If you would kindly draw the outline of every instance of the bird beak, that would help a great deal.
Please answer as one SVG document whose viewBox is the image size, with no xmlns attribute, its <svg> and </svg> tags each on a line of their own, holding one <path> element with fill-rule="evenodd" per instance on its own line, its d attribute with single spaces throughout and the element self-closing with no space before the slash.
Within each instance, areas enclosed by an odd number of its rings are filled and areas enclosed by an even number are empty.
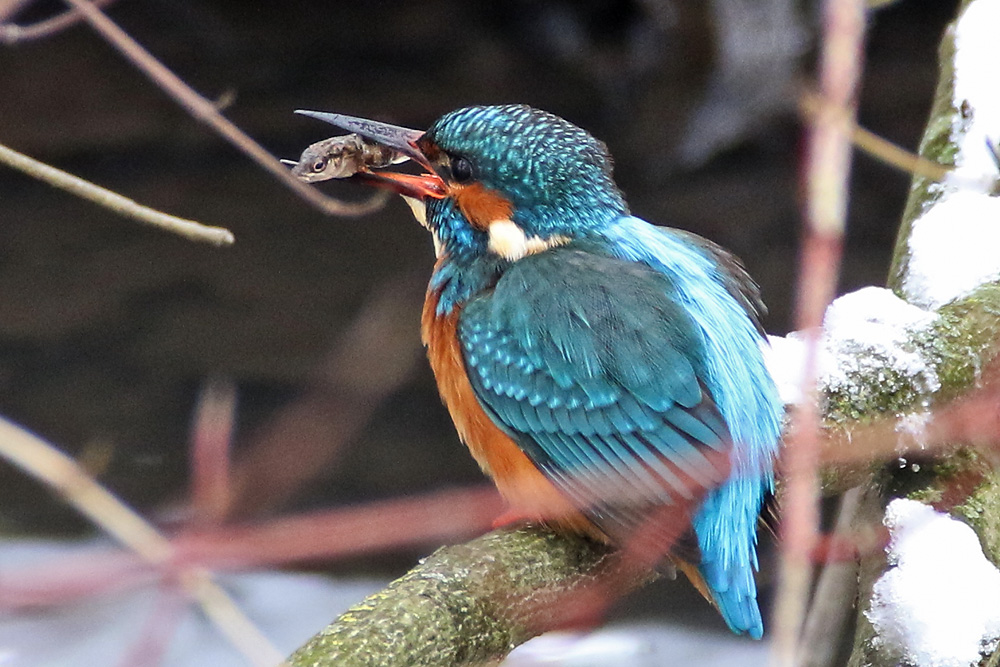
<svg viewBox="0 0 1000 667">
<path fill-rule="evenodd" d="M 296 110 L 295 113 L 318 119 L 393 149 L 406 156 L 429 172 L 419 175 L 391 172 L 358 171 L 353 177 L 367 184 L 388 189 L 411 198 L 422 200 L 428 197 L 439 199 L 446 197 L 446 188 L 444 183 L 420 148 L 417 142 L 425 133 L 421 131 L 341 114 L 303 110 Z"/>
</svg>

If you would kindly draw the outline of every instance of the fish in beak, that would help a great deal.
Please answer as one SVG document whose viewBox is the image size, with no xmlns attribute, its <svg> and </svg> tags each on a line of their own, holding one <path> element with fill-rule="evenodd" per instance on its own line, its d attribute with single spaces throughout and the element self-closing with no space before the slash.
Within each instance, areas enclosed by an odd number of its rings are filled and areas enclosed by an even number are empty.
<svg viewBox="0 0 1000 667">
<path fill-rule="evenodd" d="M 309 182 L 338 178 L 353 178 L 367 184 L 391 190 L 406 197 L 422 201 L 427 198 L 442 199 L 448 194 L 445 184 L 419 146 L 418 141 L 425 133 L 421 131 L 341 114 L 303 110 L 294 112 L 315 118 L 349 131 L 354 134 L 324 140 L 308 147 L 298 162 L 282 161 L 291 165 L 296 176 Z M 418 175 L 385 171 L 371 171 L 409 160 L 426 169 L 425 173 Z"/>
</svg>

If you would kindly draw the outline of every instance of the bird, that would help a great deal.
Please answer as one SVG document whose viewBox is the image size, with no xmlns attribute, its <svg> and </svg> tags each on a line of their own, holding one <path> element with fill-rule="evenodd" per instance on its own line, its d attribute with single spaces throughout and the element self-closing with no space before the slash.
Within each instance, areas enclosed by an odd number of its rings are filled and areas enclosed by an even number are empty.
<svg viewBox="0 0 1000 667">
<path fill-rule="evenodd" d="M 440 394 L 462 440 L 509 505 L 506 517 L 540 521 L 556 528 L 620 543 L 658 509 L 685 517 L 688 548 L 681 568 L 718 609 L 731 631 L 760 639 L 764 630 L 756 590 L 756 530 L 763 499 L 772 490 L 783 408 L 764 360 L 759 289 L 735 255 L 691 232 L 653 224 L 633 215 L 613 177 L 612 159 L 604 143 L 563 118 L 523 104 L 468 106 L 442 115 L 425 132 L 342 114 L 298 110 L 396 151 L 423 169 L 420 174 L 357 168 L 353 178 L 400 193 L 433 238 L 436 260 L 426 294 L 420 329 Z"/>
</svg>

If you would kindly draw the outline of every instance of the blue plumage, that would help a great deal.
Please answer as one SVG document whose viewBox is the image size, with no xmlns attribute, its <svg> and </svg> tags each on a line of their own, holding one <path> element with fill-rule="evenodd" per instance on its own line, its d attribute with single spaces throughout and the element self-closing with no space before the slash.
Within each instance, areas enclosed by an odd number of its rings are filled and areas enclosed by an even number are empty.
<svg viewBox="0 0 1000 667">
<path fill-rule="evenodd" d="M 435 173 L 419 179 L 383 176 L 383 183 L 424 204 L 425 224 L 435 237 L 439 260 L 431 281 L 424 326 L 442 393 L 464 438 L 486 433 L 467 416 L 461 387 L 469 386 L 477 406 L 553 485 L 607 535 L 619 538 L 638 526 L 653 508 L 699 502 L 692 519 L 697 567 L 730 628 L 760 638 L 763 627 L 756 599 L 756 526 L 763 497 L 772 484 L 772 464 L 780 434 L 781 403 L 762 359 L 756 287 L 732 256 L 704 239 L 678 230 L 655 227 L 631 215 L 613 179 L 611 161 L 603 144 L 581 129 L 553 115 L 520 105 L 463 108 L 442 117 L 420 138 L 417 132 L 394 127 L 370 138 L 401 137 L 398 148 Z M 373 123 L 337 116 L 337 123 L 361 133 Z M 491 459 L 481 442 L 466 442 L 481 461 Z M 454 376 L 454 356 L 459 354 L 462 378 Z M 453 338 L 451 343 L 434 339 L 443 331 Z"/>
<path fill-rule="evenodd" d="M 761 336 L 752 317 L 755 293 L 745 291 L 750 284 L 739 268 L 725 265 L 730 261 L 723 251 L 701 239 L 675 230 L 656 228 L 636 218 L 625 218 L 609 229 L 614 251 L 627 259 L 642 262 L 674 278 L 688 313 L 699 322 L 706 334 L 706 384 L 730 430 L 735 445 L 732 453 L 733 467 L 731 479 L 707 497 L 693 523 L 702 556 L 699 568 L 730 627 L 759 638 L 763 632 L 753 575 L 757 567 L 755 531 L 761 500 L 773 483 L 772 460 L 776 456 L 781 427 L 782 405 L 759 350 Z"/>
<path fill-rule="evenodd" d="M 762 497 L 772 484 L 772 463 L 780 433 L 781 404 L 761 357 L 754 286 L 730 255 L 692 234 L 655 227 L 631 215 L 611 177 L 611 166 L 603 145 L 585 132 L 553 116 L 524 107 L 469 108 L 445 116 L 430 129 L 426 138 L 451 155 L 471 160 L 478 180 L 513 203 L 513 220 L 528 236 L 572 238 L 570 243 L 507 265 L 488 252 L 488 232 L 471 227 L 451 199 L 430 200 L 426 218 L 448 252 L 432 283 L 444 288 L 441 311 L 463 304 L 459 332 L 472 385 L 487 412 L 569 496 L 590 506 L 596 524 L 607 511 L 618 523 L 655 502 L 669 502 L 685 493 L 676 473 L 683 472 L 712 489 L 692 521 L 701 557 L 698 567 L 730 628 L 759 638 L 763 631 L 754 584 L 756 528 Z M 732 468 L 728 479 L 720 479 L 705 451 L 728 447 Z"/>
<path fill-rule="evenodd" d="M 763 631 L 755 593 L 755 530 L 761 499 L 771 483 L 770 465 L 780 430 L 780 406 L 760 358 L 758 332 L 720 277 L 704 273 L 719 270 L 710 256 L 687 247 L 679 263 L 670 240 L 638 239 L 635 234 L 667 234 L 632 217 L 609 231 L 609 241 L 628 232 L 633 241 L 606 246 L 604 255 L 567 246 L 522 259 L 504 273 L 493 289 L 474 298 L 462 309 L 459 331 L 472 384 L 491 417 L 509 433 L 541 468 L 553 474 L 562 491 L 588 508 L 596 524 L 613 534 L 637 525 L 645 509 L 691 497 L 677 475 L 682 472 L 712 491 L 693 519 L 701 558 L 699 568 L 730 628 L 759 638 Z M 732 479 L 725 480 L 704 453 L 732 446 Z M 505 363 L 510 357 L 528 360 L 527 371 Z M 504 388 L 497 388 L 494 377 L 504 375 Z M 640 246 L 646 255 L 640 258 L 631 254 Z M 525 388 L 526 398 L 513 388 Z"/>
</svg>

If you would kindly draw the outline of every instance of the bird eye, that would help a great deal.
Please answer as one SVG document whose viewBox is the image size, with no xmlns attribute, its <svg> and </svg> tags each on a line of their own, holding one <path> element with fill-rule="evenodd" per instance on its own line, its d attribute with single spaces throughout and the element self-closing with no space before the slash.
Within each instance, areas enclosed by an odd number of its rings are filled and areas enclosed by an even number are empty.
<svg viewBox="0 0 1000 667">
<path fill-rule="evenodd" d="M 320 158 L 315 161 L 312 165 L 312 171 L 315 173 L 319 173 L 323 171 L 327 166 L 327 162 L 326 158 Z"/>
<path fill-rule="evenodd" d="M 452 178 L 457 183 L 461 184 L 470 182 L 473 178 L 473 170 L 471 162 L 467 158 L 459 156 L 451 157 L 450 165 Z"/>
</svg>

